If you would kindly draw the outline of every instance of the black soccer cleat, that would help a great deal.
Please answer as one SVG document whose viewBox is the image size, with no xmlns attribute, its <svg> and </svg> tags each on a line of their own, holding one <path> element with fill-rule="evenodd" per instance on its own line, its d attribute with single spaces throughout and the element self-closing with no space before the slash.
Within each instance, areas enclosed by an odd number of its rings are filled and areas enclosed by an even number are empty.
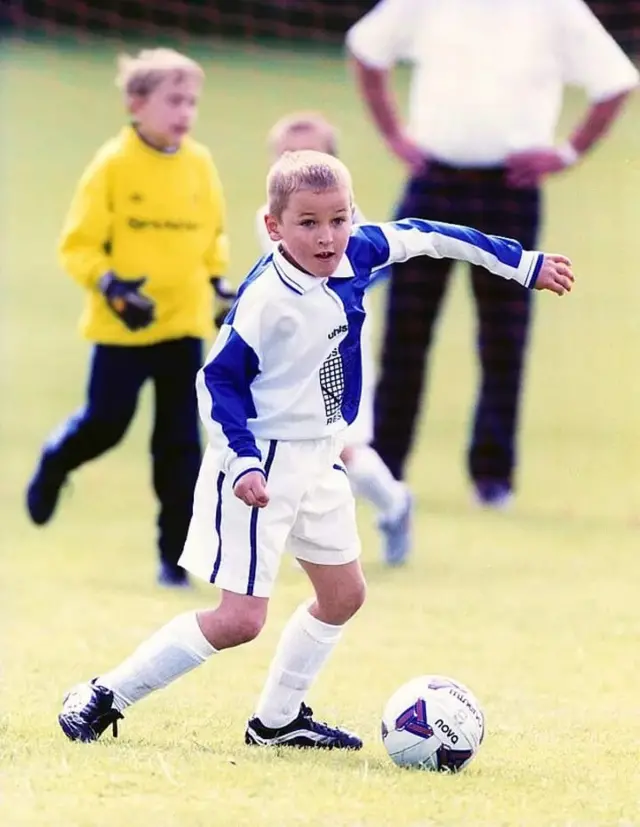
<svg viewBox="0 0 640 827">
<path fill-rule="evenodd" d="M 63 701 L 63 708 L 58 717 L 58 721 L 65 735 L 72 741 L 90 742 L 96 741 L 109 726 L 113 726 L 113 736 L 117 737 L 117 721 L 124 717 L 113 705 L 113 691 L 92 682 L 78 685 L 68 692 Z"/>
<path fill-rule="evenodd" d="M 301 748 L 337 749 L 358 750 L 363 746 L 361 739 L 352 733 L 338 728 L 333 728 L 322 722 L 314 721 L 313 716 L 313 711 L 302 703 L 298 716 L 291 722 L 283 727 L 277 728 L 266 727 L 256 716 L 248 722 L 244 740 L 247 745 L 268 746 L 285 746 Z"/>
<path fill-rule="evenodd" d="M 36 525 L 44 525 L 50 521 L 56 509 L 60 494 L 68 475 L 59 469 L 49 454 L 45 450 L 40 459 L 38 465 L 29 483 L 26 496 L 26 503 L 28 512 L 31 519 Z"/>
</svg>

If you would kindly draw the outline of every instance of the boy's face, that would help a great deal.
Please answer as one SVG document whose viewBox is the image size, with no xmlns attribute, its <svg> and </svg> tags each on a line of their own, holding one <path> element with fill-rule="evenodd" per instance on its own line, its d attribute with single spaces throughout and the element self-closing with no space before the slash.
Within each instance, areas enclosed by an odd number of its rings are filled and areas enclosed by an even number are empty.
<svg viewBox="0 0 640 827">
<path fill-rule="evenodd" d="M 330 277 L 335 271 L 346 250 L 352 226 L 352 209 L 350 192 L 346 186 L 319 192 L 301 190 L 293 193 L 280 219 L 268 214 L 265 220 L 271 240 L 280 241 L 285 252 L 303 270 L 316 277 Z"/>
<path fill-rule="evenodd" d="M 184 138 L 191 130 L 196 119 L 198 105 L 202 84 L 201 79 L 185 73 L 169 75 L 147 96 L 138 96 L 131 100 L 130 109 L 142 133 L 153 143 L 161 147 L 179 146 Z"/>
</svg>

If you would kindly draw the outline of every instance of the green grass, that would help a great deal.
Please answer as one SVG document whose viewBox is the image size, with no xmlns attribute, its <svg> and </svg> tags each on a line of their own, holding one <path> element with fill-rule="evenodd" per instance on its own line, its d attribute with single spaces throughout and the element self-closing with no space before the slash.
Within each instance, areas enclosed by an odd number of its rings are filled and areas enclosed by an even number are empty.
<svg viewBox="0 0 640 827">
<path fill-rule="evenodd" d="M 499 516 L 471 508 L 462 460 L 476 381 L 471 310 L 464 277 L 452 289 L 436 349 L 429 404 L 410 473 L 418 500 L 415 554 L 407 570 L 388 572 L 380 565 L 371 512 L 361 507 L 364 561 L 370 585 L 369 601 L 309 697 L 322 716 L 349 724 L 367 739 L 358 755 L 276 754 L 245 750 L 241 736 L 287 614 L 309 593 L 301 574 L 285 563 L 264 636 L 247 648 L 225 654 L 128 713 L 118 742 L 108 737 L 91 748 L 69 744 L 54 720 L 65 688 L 116 663 L 149 633 L 179 611 L 212 603 L 217 597 L 204 584 L 190 595 L 161 593 L 154 585 L 154 506 L 148 482 L 149 399 L 146 395 L 134 426 L 120 449 L 78 473 L 54 523 L 44 531 L 28 525 L 22 503 L 24 486 L 46 433 L 82 401 L 88 350 L 74 332 L 82 296 L 55 266 L 54 243 L 73 185 L 90 154 L 122 121 L 112 81 L 112 51 L 106 46 L 81 51 L 16 43 L 4 45 L 3 148 L 2 329 L 1 605 L 3 614 L 0 755 L 0 823 L 5 827 L 67 827 L 244 825 L 338 827 L 640 825 L 638 672 L 640 554 L 640 410 L 637 253 L 639 176 L 636 162 L 640 103 L 635 101 L 605 147 L 574 173 L 549 185 L 545 247 L 571 255 L 579 279 L 572 298 L 539 297 L 523 418 L 520 490 L 513 512 Z M 381 147 L 361 109 L 341 59 L 255 50 L 242 53 L 216 43 L 200 49 L 210 74 L 197 135 L 211 145 L 219 164 L 229 200 L 234 272 L 238 278 L 256 256 L 252 217 L 263 196 L 264 134 L 275 118 L 295 107 L 321 106 L 343 131 L 343 155 L 353 168 L 360 204 L 370 216 L 386 216 L 399 192 L 402 172 Z M 380 711 L 398 684 L 425 671 L 449 674 L 471 685 L 486 709 L 489 735 L 476 761 L 460 776 L 446 777 L 399 771 L 388 761 L 378 738 Z M 570 98 L 565 124 L 578 114 L 580 101 Z"/>
</svg>

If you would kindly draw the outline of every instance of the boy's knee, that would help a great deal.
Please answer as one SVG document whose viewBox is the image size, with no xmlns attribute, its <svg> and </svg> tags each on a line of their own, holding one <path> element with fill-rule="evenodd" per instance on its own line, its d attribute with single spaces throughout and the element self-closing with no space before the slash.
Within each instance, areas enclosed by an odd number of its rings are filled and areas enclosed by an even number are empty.
<svg viewBox="0 0 640 827">
<path fill-rule="evenodd" d="M 359 582 L 354 584 L 347 594 L 345 601 L 345 610 L 349 612 L 349 618 L 356 614 L 363 605 L 366 599 L 366 584 L 363 579 Z"/>
<path fill-rule="evenodd" d="M 263 614 L 257 613 L 249 614 L 236 617 L 231 630 L 236 635 L 237 645 L 250 642 L 257 638 L 264 626 L 266 618 Z"/>
<path fill-rule="evenodd" d="M 364 580 L 349 583 L 328 598 L 316 598 L 320 611 L 320 619 L 331 625 L 343 625 L 347 622 L 357 613 L 364 603 L 366 598 L 366 584 Z"/>
<path fill-rule="evenodd" d="M 238 646 L 252 641 L 260 634 L 266 621 L 268 601 L 262 598 L 257 598 L 224 591 L 221 603 L 216 609 L 199 613 L 199 621 L 204 635 L 215 648 L 219 650 Z"/>
</svg>

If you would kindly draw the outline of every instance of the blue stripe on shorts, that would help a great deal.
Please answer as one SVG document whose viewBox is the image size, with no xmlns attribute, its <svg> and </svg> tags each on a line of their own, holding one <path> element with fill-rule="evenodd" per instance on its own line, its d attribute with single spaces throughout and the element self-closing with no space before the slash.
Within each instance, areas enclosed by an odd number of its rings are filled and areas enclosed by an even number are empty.
<svg viewBox="0 0 640 827">
<path fill-rule="evenodd" d="M 220 567 L 222 556 L 222 539 L 221 532 L 222 510 L 222 489 L 225 477 L 225 472 L 220 472 L 217 479 L 217 502 L 215 516 L 215 530 L 218 540 L 218 545 L 217 552 L 212 573 L 208 582 L 214 583 Z"/>
<path fill-rule="evenodd" d="M 255 587 L 255 582 L 257 566 L 257 536 L 259 508 L 254 506 L 251 514 L 249 535 L 250 549 L 250 563 L 246 595 L 253 595 Z M 269 474 L 276 452 L 277 440 L 270 440 L 268 452 L 264 467 L 265 476 L 268 481 Z"/>
</svg>

